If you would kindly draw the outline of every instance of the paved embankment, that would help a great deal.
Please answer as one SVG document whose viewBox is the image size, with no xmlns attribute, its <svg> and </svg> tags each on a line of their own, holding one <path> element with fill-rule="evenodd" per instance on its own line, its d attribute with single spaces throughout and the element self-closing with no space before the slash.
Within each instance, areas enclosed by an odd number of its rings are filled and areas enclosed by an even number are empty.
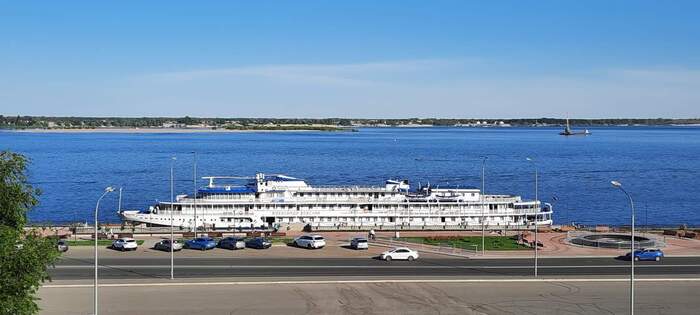
<svg viewBox="0 0 700 315">
<path fill-rule="evenodd" d="M 582 281 L 520 281 L 452 282 L 349 282 L 327 283 L 205 283 L 200 281 L 191 283 L 175 282 L 165 286 L 159 285 L 161 281 L 151 281 L 135 285 L 125 284 L 100 287 L 100 314 L 284 314 L 288 315 L 303 314 L 567 314 L 623 314 L 629 312 L 627 279 L 616 279 L 594 279 Z M 697 314 L 700 304 L 697 294 L 700 281 L 638 281 L 636 292 L 636 310 L 638 314 Z M 92 314 L 92 287 L 88 280 L 83 285 L 43 287 L 39 291 L 42 314 Z"/>
</svg>

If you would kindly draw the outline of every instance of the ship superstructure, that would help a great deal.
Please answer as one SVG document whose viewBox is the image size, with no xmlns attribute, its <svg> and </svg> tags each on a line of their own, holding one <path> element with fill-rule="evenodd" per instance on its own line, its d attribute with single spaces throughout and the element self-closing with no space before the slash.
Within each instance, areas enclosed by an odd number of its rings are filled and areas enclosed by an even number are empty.
<svg viewBox="0 0 700 315">
<path fill-rule="evenodd" d="M 191 195 L 179 195 L 174 203 L 160 202 L 144 211 L 122 211 L 120 214 L 124 220 L 158 226 L 168 226 L 172 225 L 183 228 L 204 227 L 211 229 L 238 229 L 309 225 L 316 228 L 351 227 L 386 229 L 399 226 L 419 229 L 442 228 L 466 228 L 484 225 L 490 228 L 525 227 L 533 225 L 537 217 L 538 225 L 551 225 L 552 205 L 535 200 L 523 200 L 520 196 L 506 195 L 482 195 L 478 188 L 472 187 L 422 186 L 412 190 L 407 180 L 388 180 L 381 186 L 311 186 L 304 180 L 284 175 L 267 175 L 260 173 L 243 185 L 216 184 L 216 181 L 232 177 L 203 177 L 210 181 L 207 186 L 198 190 L 196 197 Z"/>
</svg>

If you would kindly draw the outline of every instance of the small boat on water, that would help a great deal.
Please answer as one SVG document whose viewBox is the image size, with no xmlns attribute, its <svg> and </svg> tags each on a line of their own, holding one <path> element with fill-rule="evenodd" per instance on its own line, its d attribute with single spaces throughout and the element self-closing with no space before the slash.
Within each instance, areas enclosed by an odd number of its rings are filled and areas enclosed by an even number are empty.
<svg viewBox="0 0 700 315">
<path fill-rule="evenodd" d="M 569 123 L 569 119 L 567 117 L 566 122 L 566 124 L 565 129 L 561 132 L 558 134 L 565 136 L 583 135 L 586 136 L 591 134 L 591 133 L 588 129 L 584 129 L 584 131 L 582 132 L 576 132 L 572 130 Z"/>
</svg>

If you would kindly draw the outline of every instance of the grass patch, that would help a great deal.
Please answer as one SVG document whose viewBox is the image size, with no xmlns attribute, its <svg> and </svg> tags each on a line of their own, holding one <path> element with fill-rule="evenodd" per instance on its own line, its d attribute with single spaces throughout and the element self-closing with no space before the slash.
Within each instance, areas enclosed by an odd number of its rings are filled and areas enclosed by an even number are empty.
<svg viewBox="0 0 700 315">
<path fill-rule="evenodd" d="M 465 249 L 474 250 L 481 250 L 482 242 L 481 236 L 465 236 L 463 237 L 442 237 L 438 238 L 432 237 L 404 237 L 399 239 L 399 240 L 408 242 L 439 246 L 452 246 Z M 485 250 L 522 250 L 529 249 L 529 247 L 517 243 L 517 239 L 514 237 L 500 236 L 485 236 Z"/>
<path fill-rule="evenodd" d="M 272 243 L 280 243 L 287 244 L 293 242 L 293 238 L 281 237 L 271 237 L 266 239 Z"/>
<path fill-rule="evenodd" d="M 67 244 L 70 246 L 94 246 L 94 240 L 66 240 Z M 108 246 L 112 245 L 113 241 L 114 240 L 98 240 L 98 246 Z M 144 240 L 136 240 L 136 241 L 138 245 L 142 245 L 144 242 Z"/>
</svg>

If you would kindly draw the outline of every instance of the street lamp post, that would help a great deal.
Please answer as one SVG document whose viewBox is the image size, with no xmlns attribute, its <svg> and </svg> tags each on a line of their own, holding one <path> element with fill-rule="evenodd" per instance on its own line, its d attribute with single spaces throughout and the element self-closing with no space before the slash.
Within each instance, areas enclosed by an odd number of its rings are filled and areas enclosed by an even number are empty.
<svg viewBox="0 0 700 315">
<path fill-rule="evenodd" d="M 94 293 L 94 314 L 97 315 L 98 313 L 98 249 L 98 213 L 100 201 L 110 192 L 114 191 L 114 187 L 108 186 L 110 187 L 106 187 L 103 193 L 99 198 L 96 205 L 94 216 Z"/>
<path fill-rule="evenodd" d="M 197 185 L 196 181 L 197 175 L 197 156 L 196 152 L 192 152 L 193 154 L 193 161 L 194 159 L 193 168 L 193 185 L 194 191 L 193 202 L 194 222 L 193 226 L 194 234 L 194 238 L 197 238 L 197 209 L 196 205 L 197 195 Z"/>
<path fill-rule="evenodd" d="M 615 187 L 621 190 L 628 198 L 630 203 L 631 213 L 631 239 L 630 250 L 631 248 L 630 257 L 631 266 L 630 277 L 630 314 L 634 314 L 634 264 L 635 258 L 634 254 L 635 248 L 634 241 L 635 243 L 635 214 L 634 203 L 632 198 L 630 194 L 623 188 L 622 184 L 618 181 L 611 181 L 611 184 Z"/>
<path fill-rule="evenodd" d="M 485 221 L 484 223 L 485 216 L 484 218 L 485 212 L 485 197 L 484 193 L 485 187 L 485 164 L 488 157 L 484 156 L 482 159 L 481 182 L 482 180 L 481 191 L 481 214 L 482 236 L 482 256 L 485 255 Z"/>
<path fill-rule="evenodd" d="M 536 209 L 534 229 L 535 238 L 534 251 L 534 276 L 537 277 L 538 275 L 538 222 L 540 210 L 538 202 L 538 167 L 533 158 L 528 157 L 527 160 L 533 163 L 535 170 L 535 203 Z"/>
<path fill-rule="evenodd" d="M 170 214 L 170 256 L 170 276 L 171 280 L 174 279 L 174 240 L 173 223 L 174 201 L 174 164 L 177 157 L 171 157 L 170 178 L 170 191 L 171 195 Z"/>
</svg>

